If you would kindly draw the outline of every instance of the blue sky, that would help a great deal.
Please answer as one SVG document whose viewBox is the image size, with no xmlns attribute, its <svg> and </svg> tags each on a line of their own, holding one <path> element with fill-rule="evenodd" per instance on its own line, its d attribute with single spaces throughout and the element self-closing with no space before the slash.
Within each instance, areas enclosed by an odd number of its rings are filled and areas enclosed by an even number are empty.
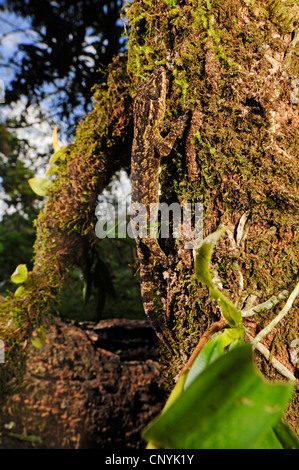
<svg viewBox="0 0 299 470">
<path fill-rule="evenodd" d="M 21 58 L 21 52 L 17 50 L 20 43 L 32 43 L 36 37 L 36 33 L 31 28 L 31 24 L 30 20 L 19 17 L 16 14 L 8 12 L 0 12 L 0 64 L 1 66 L 0 70 L 1 78 L 7 86 L 13 77 L 14 73 L 13 69 L 6 67 L 9 58 L 13 58 L 17 63 Z"/>
</svg>

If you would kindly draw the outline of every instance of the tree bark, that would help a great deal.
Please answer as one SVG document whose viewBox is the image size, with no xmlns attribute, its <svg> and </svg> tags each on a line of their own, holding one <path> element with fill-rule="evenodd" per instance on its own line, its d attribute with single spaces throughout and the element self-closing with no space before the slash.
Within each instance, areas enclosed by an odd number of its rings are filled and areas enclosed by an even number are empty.
<svg viewBox="0 0 299 470">
<path fill-rule="evenodd" d="M 158 361 L 157 341 L 154 333 L 147 321 L 125 320 L 103 320 L 96 325 L 83 323 L 75 325 L 58 320 L 48 331 L 46 345 L 40 350 L 30 347 L 23 387 L 19 392 L 7 399 L 1 411 L 0 424 L 0 448 L 81 448 L 100 448 L 104 449 L 141 448 L 145 446 L 141 433 L 145 427 L 160 411 L 165 401 Z"/>
<path fill-rule="evenodd" d="M 298 253 L 299 194 L 298 189 L 298 96 L 297 81 L 299 66 L 296 27 L 299 11 L 295 2 L 268 1 L 255 3 L 248 1 L 194 2 L 163 2 L 154 0 L 149 2 L 135 1 L 126 11 L 132 28 L 130 35 L 128 69 L 136 78 L 136 71 L 152 70 L 156 64 L 167 66 L 169 75 L 169 91 L 164 129 L 165 133 L 178 115 L 189 113 L 189 128 L 184 139 L 177 144 L 160 172 L 161 202 L 204 202 L 203 232 L 205 237 L 223 225 L 231 227 L 226 236 L 217 244 L 212 261 L 215 282 L 240 309 L 248 309 L 286 291 L 291 292 L 298 281 L 299 260 Z M 171 331 L 175 357 L 163 356 L 165 377 L 171 383 L 182 368 L 204 331 L 220 317 L 219 307 L 210 299 L 207 288 L 195 283 L 192 252 L 184 249 L 184 241 L 160 240 L 165 252 L 172 261 L 172 268 L 166 272 L 157 264 L 155 275 L 158 308 L 166 328 Z M 278 326 L 276 333 L 264 341 L 277 359 L 298 377 L 297 363 L 289 359 L 293 342 L 298 336 L 298 300 L 285 318 Z M 257 333 L 271 321 L 284 304 L 282 300 L 273 308 L 251 317 L 251 323 Z M 282 378 L 263 358 L 257 358 L 263 371 L 271 378 Z M 289 415 L 299 416 L 296 396 Z"/>
</svg>

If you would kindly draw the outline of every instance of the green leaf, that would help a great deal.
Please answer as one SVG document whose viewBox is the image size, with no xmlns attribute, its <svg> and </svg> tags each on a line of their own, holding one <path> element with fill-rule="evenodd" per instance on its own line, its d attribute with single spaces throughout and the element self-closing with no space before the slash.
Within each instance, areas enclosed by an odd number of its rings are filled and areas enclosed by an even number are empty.
<svg viewBox="0 0 299 470">
<path fill-rule="evenodd" d="M 32 336 L 31 338 L 31 342 L 34 347 L 38 349 L 42 348 L 44 346 L 46 338 L 45 336 L 45 332 L 43 328 L 39 328 L 39 329 L 36 336 Z"/>
<path fill-rule="evenodd" d="M 19 265 L 18 265 L 14 272 L 11 276 L 11 281 L 17 284 L 21 284 L 21 283 L 25 282 L 28 276 L 28 272 L 27 267 L 25 264 L 21 264 Z"/>
<path fill-rule="evenodd" d="M 276 424 L 289 400 L 294 389 L 294 385 L 286 383 L 280 384 L 266 383 L 253 363 L 250 345 L 243 345 L 230 351 L 216 360 L 208 367 L 189 385 L 175 402 L 153 422 L 148 427 L 144 433 L 144 438 L 160 448 L 187 449 L 251 449 Z"/>
<path fill-rule="evenodd" d="M 254 446 L 254 449 L 282 449 L 283 447 L 279 440 L 277 438 L 272 428 L 267 430 L 267 432 L 258 439 Z"/>
<path fill-rule="evenodd" d="M 210 264 L 214 248 L 215 245 L 228 228 L 225 227 L 211 234 L 204 239 L 200 247 L 197 251 L 195 262 L 195 266 L 196 278 L 201 282 L 209 287 L 213 289 L 214 286 L 210 272 Z"/>
<path fill-rule="evenodd" d="M 28 180 L 28 182 L 33 192 L 38 195 L 43 197 L 47 195 L 49 187 L 50 187 L 52 183 L 53 182 L 48 179 L 43 177 L 36 177 Z"/>
<path fill-rule="evenodd" d="M 183 373 L 174 387 L 162 411 L 163 412 L 165 412 L 179 397 L 183 391 L 184 389 L 186 378 L 188 375 L 188 371 L 184 371 Z"/>
<path fill-rule="evenodd" d="M 87 287 L 89 287 L 87 282 L 84 279 L 82 293 L 82 298 L 85 303 L 89 298 L 89 294 L 88 296 L 90 289 Z"/>
<path fill-rule="evenodd" d="M 213 362 L 225 353 L 225 349 L 236 342 L 236 337 L 238 341 L 239 332 L 237 329 L 237 335 L 235 336 L 235 330 L 231 329 L 226 329 L 220 334 L 212 338 L 204 347 L 197 356 L 190 370 L 187 378 L 184 385 L 185 390 L 197 377 L 200 374 Z"/>
<path fill-rule="evenodd" d="M 66 151 L 66 148 L 61 148 L 63 149 L 59 149 L 56 153 L 54 153 L 50 159 L 49 164 L 52 165 L 57 162 L 57 161 L 63 157 Z"/>
<path fill-rule="evenodd" d="M 20 297 L 25 290 L 24 286 L 19 286 L 14 293 L 15 297 Z"/>
<path fill-rule="evenodd" d="M 9 431 L 8 435 L 20 440 L 23 441 L 39 444 L 43 443 L 41 437 L 34 435 L 24 435 L 16 433 L 10 432 Z"/>
<path fill-rule="evenodd" d="M 287 423 L 280 420 L 276 425 L 274 428 L 274 432 L 277 438 L 285 449 L 299 449 L 299 439 L 291 428 Z"/>
<path fill-rule="evenodd" d="M 48 177 L 56 173 L 58 173 L 59 169 L 59 166 L 58 165 L 54 165 L 52 166 L 48 169 L 48 170 L 45 175 L 45 177 Z"/>
<path fill-rule="evenodd" d="M 289 425 L 281 419 L 280 419 L 278 423 L 269 431 L 258 440 L 254 447 L 256 449 L 299 449 L 299 439 Z"/>
<path fill-rule="evenodd" d="M 241 313 L 238 309 L 219 289 L 214 286 L 210 270 L 210 264 L 215 244 L 229 227 L 224 227 L 205 238 L 201 246 L 197 251 L 195 262 L 195 271 L 197 280 L 208 286 L 211 295 L 217 302 L 220 305 L 222 313 L 229 325 L 233 328 L 239 328 L 240 338 L 243 337 L 244 331 L 242 317 Z"/>
</svg>

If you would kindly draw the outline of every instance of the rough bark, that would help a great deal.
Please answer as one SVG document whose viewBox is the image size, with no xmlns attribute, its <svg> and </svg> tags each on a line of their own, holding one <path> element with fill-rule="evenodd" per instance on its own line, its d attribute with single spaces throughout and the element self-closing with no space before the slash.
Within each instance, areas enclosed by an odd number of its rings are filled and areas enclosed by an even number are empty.
<svg viewBox="0 0 299 470">
<path fill-rule="evenodd" d="M 27 368 L 21 391 L 7 399 L 1 412 L 0 423 L 0 448 L 131 448 L 142 448 L 145 444 L 142 439 L 141 432 L 149 421 L 159 413 L 165 399 L 161 386 L 161 380 L 158 362 L 157 342 L 153 331 L 146 321 L 112 320 L 93 324 L 72 325 L 58 320 L 48 331 L 46 345 L 38 351 L 31 346 L 27 362 Z"/>
</svg>

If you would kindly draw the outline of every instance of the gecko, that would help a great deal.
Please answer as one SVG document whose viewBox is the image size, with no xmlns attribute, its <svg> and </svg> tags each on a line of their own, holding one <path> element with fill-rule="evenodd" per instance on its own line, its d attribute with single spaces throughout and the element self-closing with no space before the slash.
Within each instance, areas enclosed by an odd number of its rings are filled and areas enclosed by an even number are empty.
<svg viewBox="0 0 299 470">
<path fill-rule="evenodd" d="M 144 309 L 158 337 L 172 354 L 172 348 L 164 335 L 159 321 L 155 313 L 153 298 L 153 266 L 157 262 L 167 268 L 168 261 L 156 238 L 140 236 L 141 229 L 147 227 L 147 219 L 151 209 L 151 217 L 155 218 L 158 214 L 159 192 L 159 175 L 160 159 L 170 154 L 176 139 L 183 135 L 188 117 L 187 115 L 180 116 L 172 126 L 167 136 L 163 138 L 160 133 L 162 123 L 165 115 L 167 86 L 166 70 L 162 67 L 157 67 L 143 84 L 139 85 L 133 107 L 134 127 L 134 132 L 131 156 L 131 176 L 132 184 L 131 207 L 131 222 L 133 230 L 138 226 L 135 238 L 140 266 L 140 277 L 141 295 Z M 141 203 L 146 210 L 146 215 L 142 215 L 138 208 Z M 134 226 L 134 220 L 137 216 L 138 224 Z"/>
</svg>

